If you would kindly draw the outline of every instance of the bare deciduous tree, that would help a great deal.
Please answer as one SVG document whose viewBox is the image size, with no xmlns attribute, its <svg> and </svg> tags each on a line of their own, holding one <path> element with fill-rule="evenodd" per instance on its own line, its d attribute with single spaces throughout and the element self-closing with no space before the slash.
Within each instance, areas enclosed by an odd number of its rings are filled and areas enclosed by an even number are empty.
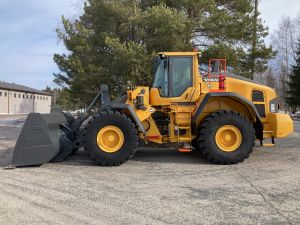
<svg viewBox="0 0 300 225">
<path fill-rule="evenodd" d="M 291 19 L 291 17 L 283 17 L 278 25 L 278 29 L 275 30 L 271 36 L 272 45 L 277 52 L 276 58 L 270 61 L 270 66 L 274 72 L 274 75 L 276 79 L 277 85 L 277 90 L 280 100 L 282 106 L 283 104 L 285 112 L 289 108 L 285 103 L 285 99 L 288 87 L 287 83 L 289 79 L 292 64 L 295 62 L 295 54 L 297 35 L 297 31 L 299 26 L 297 23 L 297 19 Z"/>
</svg>

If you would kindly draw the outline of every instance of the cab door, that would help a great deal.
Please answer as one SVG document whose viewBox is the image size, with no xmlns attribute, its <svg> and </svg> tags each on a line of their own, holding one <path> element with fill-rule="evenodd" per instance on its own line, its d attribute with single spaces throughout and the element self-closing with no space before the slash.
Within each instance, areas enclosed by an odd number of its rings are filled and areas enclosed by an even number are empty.
<svg viewBox="0 0 300 225">
<path fill-rule="evenodd" d="M 194 80 L 194 76 L 193 56 L 169 56 L 163 60 L 165 61 L 161 61 L 157 71 L 155 81 L 153 87 L 150 92 L 150 105 L 169 105 L 173 103 L 178 103 L 189 102 L 193 101 L 193 93 L 195 88 L 193 86 Z"/>
<path fill-rule="evenodd" d="M 171 103 L 174 102 L 185 102 L 189 101 L 188 95 L 190 94 L 192 86 L 193 86 L 193 57 L 191 56 L 173 56 L 169 58 L 169 95 L 171 99 Z"/>
<path fill-rule="evenodd" d="M 174 56 L 170 57 L 169 68 L 169 83 L 170 105 L 170 119 L 171 123 L 170 128 L 170 142 L 184 142 L 192 140 L 191 125 L 191 119 L 193 110 L 195 106 L 195 102 L 192 99 L 193 92 L 196 92 L 193 83 L 193 56 Z"/>
</svg>

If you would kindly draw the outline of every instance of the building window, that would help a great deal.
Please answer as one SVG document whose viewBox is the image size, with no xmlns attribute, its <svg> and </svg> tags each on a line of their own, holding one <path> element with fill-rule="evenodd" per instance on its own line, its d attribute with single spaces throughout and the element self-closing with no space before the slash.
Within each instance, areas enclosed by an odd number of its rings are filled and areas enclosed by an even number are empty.
<svg viewBox="0 0 300 225">
<path fill-rule="evenodd" d="M 0 92 L 0 96 L 2 96 L 2 92 Z"/>
<path fill-rule="evenodd" d="M 21 94 L 19 94 L 18 97 L 21 98 Z"/>
<path fill-rule="evenodd" d="M 16 93 L 14 93 L 14 97 L 16 98 Z"/>
<path fill-rule="evenodd" d="M 5 97 L 7 97 L 7 92 L 5 92 Z"/>
<path fill-rule="evenodd" d="M 23 98 L 25 98 L 25 94 L 23 94 Z"/>
<path fill-rule="evenodd" d="M 27 94 L 26 96 L 27 100 L 29 97 Z"/>
<path fill-rule="evenodd" d="M 47 102 L 48 101 L 48 97 L 46 97 Z"/>
</svg>

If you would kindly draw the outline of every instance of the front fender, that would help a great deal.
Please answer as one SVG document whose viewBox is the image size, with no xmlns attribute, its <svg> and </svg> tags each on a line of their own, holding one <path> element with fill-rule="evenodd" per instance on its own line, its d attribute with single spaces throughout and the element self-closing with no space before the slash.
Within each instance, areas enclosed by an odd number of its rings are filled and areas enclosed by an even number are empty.
<svg viewBox="0 0 300 225">
<path fill-rule="evenodd" d="M 112 103 L 110 107 L 111 108 L 115 110 L 123 111 L 125 110 L 128 115 L 136 124 L 141 132 L 145 135 L 146 133 L 146 131 L 135 111 L 131 105 L 122 103 Z"/>
</svg>

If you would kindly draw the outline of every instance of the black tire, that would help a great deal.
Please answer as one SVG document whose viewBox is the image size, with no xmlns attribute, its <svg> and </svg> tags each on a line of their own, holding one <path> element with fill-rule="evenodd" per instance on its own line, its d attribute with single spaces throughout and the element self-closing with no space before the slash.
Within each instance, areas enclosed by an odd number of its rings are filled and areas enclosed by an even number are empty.
<svg viewBox="0 0 300 225">
<path fill-rule="evenodd" d="M 201 152 L 201 151 L 198 141 L 198 137 L 194 138 L 191 142 L 192 150 L 194 152 Z"/>
<path fill-rule="evenodd" d="M 209 115 L 200 126 L 199 133 L 198 143 L 203 155 L 211 162 L 217 164 L 236 164 L 243 161 L 252 153 L 255 142 L 255 131 L 252 124 L 249 119 L 242 115 L 236 112 L 232 111 L 218 111 Z M 220 127 L 224 126 L 226 125 L 230 125 L 234 126 L 239 129 L 242 137 L 241 143 L 239 147 L 234 151 L 224 151 L 220 148 L 218 146 L 216 142 L 216 133 Z"/>
<path fill-rule="evenodd" d="M 133 157 L 136 151 L 136 147 L 138 146 L 138 136 L 136 127 L 132 120 L 125 115 L 117 111 L 116 112 L 110 111 L 106 112 L 106 111 L 95 115 L 87 124 L 85 128 L 84 137 L 84 141 L 83 146 L 86 151 L 92 160 L 97 164 L 103 166 L 116 166 L 120 165 Z M 113 153 L 109 153 L 103 150 L 98 146 L 97 141 L 97 135 L 101 128 L 106 126 L 115 126 L 119 128 L 122 132 L 124 136 L 124 142 L 120 149 Z"/>
</svg>

